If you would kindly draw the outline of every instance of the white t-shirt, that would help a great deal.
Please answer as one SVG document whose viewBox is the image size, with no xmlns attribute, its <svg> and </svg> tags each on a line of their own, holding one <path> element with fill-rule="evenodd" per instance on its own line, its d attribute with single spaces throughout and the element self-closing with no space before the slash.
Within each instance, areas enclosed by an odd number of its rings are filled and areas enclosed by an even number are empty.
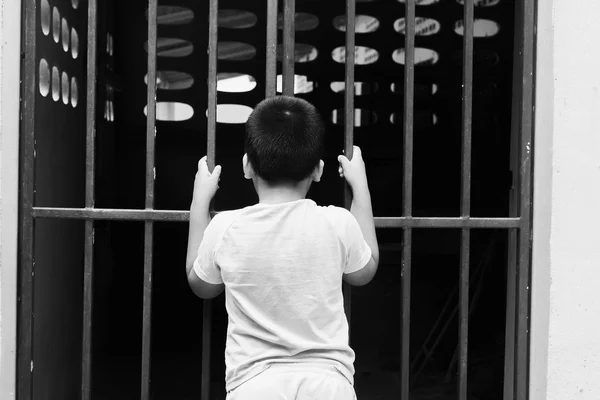
<svg viewBox="0 0 600 400">
<path fill-rule="evenodd" d="M 333 365 L 353 384 L 355 354 L 348 344 L 348 323 L 344 310 L 341 286 L 343 273 L 352 273 L 364 267 L 371 258 L 371 251 L 364 239 L 357 221 L 347 209 L 332 206 L 321 207 L 311 200 L 304 199 L 275 205 L 258 204 L 241 209 L 222 212 L 215 216 L 207 227 L 194 264 L 194 271 L 204 281 L 215 284 L 224 283 L 228 324 L 225 358 L 226 364 L 226 390 L 230 391 L 265 370 L 274 363 L 319 363 Z"/>
</svg>

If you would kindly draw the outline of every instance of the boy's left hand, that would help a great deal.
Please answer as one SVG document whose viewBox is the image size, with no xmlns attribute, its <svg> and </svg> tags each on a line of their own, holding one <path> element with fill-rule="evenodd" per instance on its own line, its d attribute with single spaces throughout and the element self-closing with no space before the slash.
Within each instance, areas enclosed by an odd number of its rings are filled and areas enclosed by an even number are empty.
<svg viewBox="0 0 600 400">
<path fill-rule="evenodd" d="M 207 163 L 207 157 L 205 156 L 198 161 L 198 170 L 195 176 L 195 179 L 193 193 L 193 202 L 196 203 L 198 202 L 208 204 L 214 196 L 219 186 L 218 185 L 221 172 L 221 166 L 217 164 L 212 173 L 209 170 Z"/>
</svg>

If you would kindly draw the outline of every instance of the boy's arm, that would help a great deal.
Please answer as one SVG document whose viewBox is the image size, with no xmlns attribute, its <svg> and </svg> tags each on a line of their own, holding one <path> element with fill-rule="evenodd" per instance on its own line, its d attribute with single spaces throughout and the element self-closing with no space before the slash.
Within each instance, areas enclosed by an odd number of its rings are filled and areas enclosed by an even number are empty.
<svg viewBox="0 0 600 400">
<path fill-rule="evenodd" d="M 354 146 L 353 150 L 354 156 L 350 162 L 344 155 L 338 158 L 340 165 L 339 174 L 346 179 L 352 190 L 353 198 L 351 208 L 351 212 L 357 221 L 362 232 L 364 238 L 371 250 L 371 258 L 364 267 L 355 272 L 343 275 L 344 280 L 348 283 L 355 286 L 361 286 L 370 282 L 374 276 L 377 270 L 379 259 L 379 250 L 376 235 L 370 195 L 366 175 L 365 167 L 360 148 Z"/>
<path fill-rule="evenodd" d="M 353 199 L 350 211 L 357 221 L 363 234 L 365 240 L 371 250 L 371 257 L 366 266 L 355 272 L 343 275 L 343 277 L 346 282 L 354 286 L 361 286 L 370 282 L 375 275 L 378 267 L 379 257 L 379 250 L 376 235 L 370 195 L 368 187 L 353 189 Z"/>
<path fill-rule="evenodd" d="M 205 157 L 203 157 L 198 164 L 198 170 L 194 185 L 194 191 L 192 203 L 190 209 L 190 215 L 188 241 L 186 260 L 186 275 L 190 286 L 193 292 L 198 296 L 205 299 L 209 299 L 218 296 L 224 289 L 224 284 L 213 284 L 205 281 L 200 278 L 193 269 L 205 231 L 211 220 L 209 209 L 211 201 L 218 187 L 218 182 L 220 174 L 220 167 L 216 167 L 212 174 L 208 170 Z"/>
</svg>

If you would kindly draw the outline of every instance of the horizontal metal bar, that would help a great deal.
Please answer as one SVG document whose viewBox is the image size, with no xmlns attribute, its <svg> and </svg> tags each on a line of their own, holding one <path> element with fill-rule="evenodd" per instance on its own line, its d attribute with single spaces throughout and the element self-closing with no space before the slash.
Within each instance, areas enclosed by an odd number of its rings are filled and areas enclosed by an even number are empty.
<svg viewBox="0 0 600 400">
<path fill-rule="evenodd" d="M 111 209 L 61 208 L 34 207 L 32 213 L 34 218 L 81 219 L 106 220 L 158 221 L 180 221 L 184 222 L 189 220 L 189 211 L 167 210 L 123 209 Z M 375 217 L 375 224 L 377 228 L 401 228 L 405 227 L 418 228 L 485 228 L 512 229 L 520 227 L 521 219 L 517 217 L 511 218 L 453 217 Z"/>
<path fill-rule="evenodd" d="M 375 217 L 375 224 L 376 228 L 402 228 L 406 227 L 415 228 L 481 228 L 496 229 L 503 228 L 507 229 L 512 228 L 518 228 L 520 225 L 520 218 L 480 218 L 458 217 Z"/>
</svg>

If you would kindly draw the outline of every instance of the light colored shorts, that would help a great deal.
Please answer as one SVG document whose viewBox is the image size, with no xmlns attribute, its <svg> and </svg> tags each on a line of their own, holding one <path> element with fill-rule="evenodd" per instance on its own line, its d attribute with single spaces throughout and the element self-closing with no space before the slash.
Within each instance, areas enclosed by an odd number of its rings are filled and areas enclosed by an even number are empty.
<svg viewBox="0 0 600 400">
<path fill-rule="evenodd" d="M 263 372 L 242 384 L 227 394 L 226 400 L 356 400 L 356 395 L 352 384 L 333 366 L 297 364 L 274 364 Z"/>
</svg>

